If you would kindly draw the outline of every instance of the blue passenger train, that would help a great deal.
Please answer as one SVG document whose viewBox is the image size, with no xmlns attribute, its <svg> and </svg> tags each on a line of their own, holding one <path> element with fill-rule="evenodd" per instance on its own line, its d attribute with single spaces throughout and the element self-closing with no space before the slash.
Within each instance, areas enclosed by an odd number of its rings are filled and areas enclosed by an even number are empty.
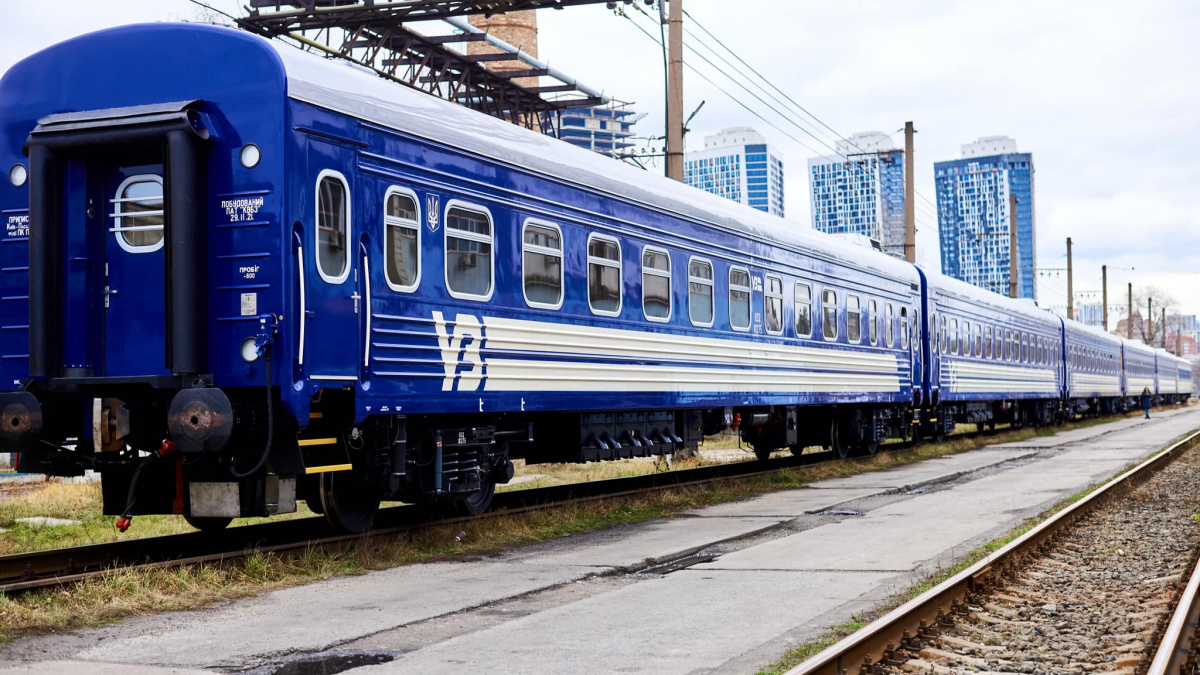
<svg viewBox="0 0 1200 675">
<path fill-rule="evenodd" d="M 1038 309 L 832 238 L 384 80 L 365 71 L 229 28 L 169 23 L 115 28 L 69 40 L 22 60 L 0 79 L 0 166 L 9 167 L 0 202 L 7 229 L 0 241 L 0 330 L 0 439 L 24 471 L 70 476 L 92 468 L 102 475 L 105 507 L 124 528 L 135 514 L 176 513 L 202 529 L 226 527 L 231 518 L 289 512 L 302 500 L 345 531 L 367 529 L 382 501 L 452 500 L 468 514 L 488 508 L 496 485 L 510 480 L 516 456 L 530 462 L 597 461 L 694 449 L 704 435 L 733 427 L 758 454 L 822 444 L 845 455 L 875 452 L 884 439 L 945 435 L 961 422 L 1036 424 L 1127 404 L 1140 380 L 1120 370 L 1132 352 L 1147 359 L 1150 382 L 1182 378 L 1186 363 L 1096 334 Z M 1114 393 L 1112 355 L 1119 353 L 1120 393 Z"/>
</svg>

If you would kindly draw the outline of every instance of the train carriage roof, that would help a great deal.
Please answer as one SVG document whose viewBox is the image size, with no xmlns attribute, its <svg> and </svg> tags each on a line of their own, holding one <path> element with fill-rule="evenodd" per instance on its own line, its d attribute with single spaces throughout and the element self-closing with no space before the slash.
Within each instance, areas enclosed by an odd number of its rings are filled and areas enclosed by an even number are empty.
<svg viewBox="0 0 1200 675">
<path fill-rule="evenodd" d="M 1066 329 L 1069 333 L 1082 334 L 1088 334 L 1103 341 L 1114 348 L 1119 349 L 1121 344 L 1122 338 L 1116 335 L 1110 333 L 1096 326 L 1087 325 L 1075 320 L 1063 319 L 1064 325 Z"/>
<path fill-rule="evenodd" d="M 921 269 L 926 275 L 931 292 L 949 294 L 969 303 L 1020 316 L 1033 321 L 1042 323 L 1049 327 L 1056 329 L 1061 326 L 1061 318 L 1049 311 L 1039 307 L 1031 301 L 1010 298 L 929 269 L 922 265 Z"/>
<path fill-rule="evenodd" d="M 1154 353 L 1154 349 L 1140 340 L 1133 340 L 1125 338 L 1121 338 L 1122 343 L 1125 347 L 1127 351 L 1133 352 L 1152 357 Z"/>
<path fill-rule="evenodd" d="M 907 282 L 918 282 L 917 272 L 910 264 L 869 248 L 847 243 L 798 223 L 785 220 L 547 136 L 385 80 L 366 69 L 304 52 L 284 43 L 272 41 L 286 69 L 288 94 L 291 98 L 451 146 L 512 165 L 588 187 L 728 229 L 734 233 L 791 246 Z"/>
</svg>

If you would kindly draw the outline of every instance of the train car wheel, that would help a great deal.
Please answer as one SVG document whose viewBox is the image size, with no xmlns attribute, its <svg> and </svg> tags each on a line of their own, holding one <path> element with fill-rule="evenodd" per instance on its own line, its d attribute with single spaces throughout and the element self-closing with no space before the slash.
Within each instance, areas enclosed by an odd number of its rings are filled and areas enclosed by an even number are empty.
<svg viewBox="0 0 1200 675">
<path fill-rule="evenodd" d="M 842 425 L 836 417 L 830 422 L 830 437 L 829 446 L 830 450 L 834 452 L 838 458 L 845 459 L 849 457 L 850 453 L 850 449 L 843 437 Z"/>
<path fill-rule="evenodd" d="M 754 450 L 755 455 L 758 460 L 765 460 L 769 459 L 773 451 L 772 449 L 764 446 L 765 447 L 755 447 Z"/>
<path fill-rule="evenodd" d="M 867 443 L 862 447 L 863 453 L 867 456 L 872 456 L 876 455 L 879 449 L 880 445 L 879 443 Z"/>
<path fill-rule="evenodd" d="M 466 498 L 455 502 L 456 509 L 463 515 L 479 515 L 489 510 L 495 494 L 495 483 L 488 482 L 487 484 Z"/>
<path fill-rule="evenodd" d="M 188 515 L 184 516 L 186 522 L 193 527 L 203 532 L 214 532 L 223 530 L 228 527 L 233 518 L 213 517 L 195 517 Z"/>
<path fill-rule="evenodd" d="M 323 513 L 330 526 L 340 531 L 355 534 L 364 532 L 370 528 L 379 509 L 381 498 L 378 490 L 364 480 L 362 469 L 356 468 L 350 470 L 323 473 L 320 484 L 320 501 Z"/>
</svg>

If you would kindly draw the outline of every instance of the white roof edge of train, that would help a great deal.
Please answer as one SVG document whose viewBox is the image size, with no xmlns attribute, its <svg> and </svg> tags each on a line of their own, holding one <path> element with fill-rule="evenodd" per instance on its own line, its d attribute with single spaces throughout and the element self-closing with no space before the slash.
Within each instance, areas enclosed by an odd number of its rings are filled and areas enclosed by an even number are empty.
<svg viewBox="0 0 1200 675">
<path fill-rule="evenodd" d="M 1058 324 L 1062 318 L 1052 312 L 1029 302 L 1004 296 L 930 269 L 923 265 L 918 265 L 926 275 L 931 289 L 942 290 L 961 296 L 973 302 L 994 306 L 1026 317 L 1032 320 Z"/>
<path fill-rule="evenodd" d="M 1154 352 L 1154 348 L 1139 340 L 1134 340 L 1126 338 L 1120 338 L 1123 345 L 1127 348 L 1132 348 L 1136 351 L 1144 353 L 1153 354 Z"/>
<path fill-rule="evenodd" d="M 287 75 L 288 97 L 501 161 L 693 218 L 740 233 L 811 251 L 904 281 L 916 282 L 919 277 L 911 264 L 888 255 L 840 241 L 828 235 L 785 220 L 547 136 L 388 81 L 364 69 L 314 55 L 278 41 L 267 41 L 281 57 Z"/>
<path fill-rule="evenodd" d="M 1114 334 L 1108 332 L 1097 326 L 1088 325 L 1078 321 L 1064 318 L 1063 321 L 1068 330 L 1072 330 L 1080 332 L 1092 334 L 1094 336 L 1104 338 L 1114 345 L 1119 346 L 1123 338 Z"/>
</svg>

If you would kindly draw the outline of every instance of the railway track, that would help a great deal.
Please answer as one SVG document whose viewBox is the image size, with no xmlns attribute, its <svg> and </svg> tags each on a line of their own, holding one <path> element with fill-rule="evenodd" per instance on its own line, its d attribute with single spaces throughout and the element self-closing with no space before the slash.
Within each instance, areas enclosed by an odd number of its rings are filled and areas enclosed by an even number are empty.
<svg viewBox="0 0 1200 675">
<path fill-rule="evenodd" d="M 194 532 L 0 556 L 0 594 L 51 586 L 72 583 L 100 575 L 114 568 L 163 567 L 237 559 L 250 552 L 284 552 L 319 545 L 344 545 L 367 538 L 392 536 L 428 526 L 516 514 L 558 504 L 617 497 L 735 478 L 744 478 L 827 461 L 834 453 L 823 452 L 758 461 L 737 462 L 637 476 L 496 493 L 492 510 L 480 516 L 461 517 L 448 504 L 395 506 L 380 510 L 374 529 L 362 535 L 348 535 L 332 532 L 322 517 L 306 518 L 230 528 L 216 533 Z"/>
<path fill-rule="evenodd" d="M 1189 652 L 1200 608 L 1200 482 L 1195 479 L 1200 470 L 1200 432 L 1193 433 L 1045 521 L 995 553 L 798 666 L 789 675 L 891 675 L 901 673 L 931 673 L 938 675 L 976 671 L 995 673 L 1118 673 L 1122 675 L 1194 673 L 1196 659 Z"/>
</svg>

